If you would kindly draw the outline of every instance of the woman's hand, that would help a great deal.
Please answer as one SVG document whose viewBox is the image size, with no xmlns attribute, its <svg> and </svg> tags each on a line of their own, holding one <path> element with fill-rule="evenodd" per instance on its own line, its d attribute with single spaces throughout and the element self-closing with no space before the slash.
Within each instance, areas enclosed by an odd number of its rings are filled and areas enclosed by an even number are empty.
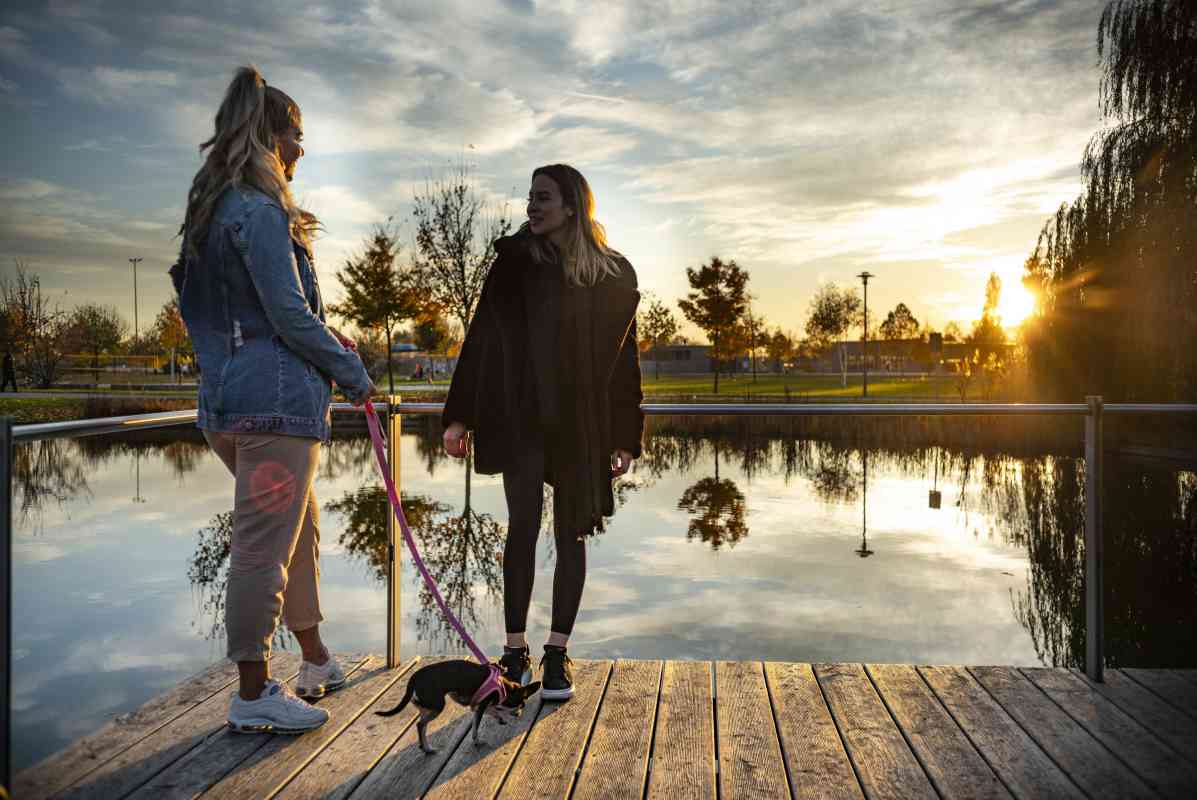
<svg viewBox="0 0 1197 800">
<path fill-rule="evenodd" d="M 354 352 L 357 352 L 357 346 L 355 341 L 343 335 L 336 329 L 329 326 L 328 329 L 340 343 L 345 348 Z"/>
<path fill-rule="evenodd" d="M 443 436 L 443 446 L 446 453 L 454 458 L 462 458 L 466 456 L 468 447 L 468 433 L 464 425 L 459 422 L 452 422 L 445 430 Z"/>
<path fill-rule="evenodd" d="M 363 407 L 366 402 L 370 402 L 379 393 L 377 387 L 371 379 L 369 385 L 364 395 L 357 401 L 352 404 L 356 407 Z"/>
<path fill-rule="evenodd" d="M 624 475 L 629 469 L 633 460 L 632 452 L 620 449 L 616 449 L 613 453 L 611 459 L 611 468 L 613 477 L 618 477 Z"/>
</svg>

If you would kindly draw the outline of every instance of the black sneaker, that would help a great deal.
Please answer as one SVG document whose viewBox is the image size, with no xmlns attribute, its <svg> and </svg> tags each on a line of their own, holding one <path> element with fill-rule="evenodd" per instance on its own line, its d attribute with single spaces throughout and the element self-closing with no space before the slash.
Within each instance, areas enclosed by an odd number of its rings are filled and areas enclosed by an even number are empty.
<svg viewBox="0 0 1197 800">
<path fill-rule="evenodd" d="M 544 645 L 545 654 L 540 661 L 543 672 L 541 687 L 541 696 L 543 700 L 558 701 L 564 701 L 570 699 L 573 695 L 571 661 L 566 652 L 566 648 L 549 645 Z"/>
<path fill-rule="evenodd" d="M 499 662 L 504 677 L 518 684 L 525 686 L 531 682 L 532 678 L 531 660 L 528 647 L 514 648 L 504 646 L 504 653 Z"/>
</svg>

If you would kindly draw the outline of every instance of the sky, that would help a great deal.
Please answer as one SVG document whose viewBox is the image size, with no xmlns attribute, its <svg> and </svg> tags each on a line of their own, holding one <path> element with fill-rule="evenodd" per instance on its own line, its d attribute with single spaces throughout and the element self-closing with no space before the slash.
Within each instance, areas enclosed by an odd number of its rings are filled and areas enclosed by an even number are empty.
<svg viewBox="0 0 1197 800">
<path fill-rule="evenodd" d="M 463 159 L 471 165 L 481 193 L 521 222 L 532 169 L 562 160 L 579 168 L 591 182 L 609 239 L 635 266 L 642 289 L 672 305 L 688 291 L 685 270 L 719 255 L 748 270 L 754 311 L 770 325 L 801 332 L 810 299 L 820 283 L 860 284 L 855 275 L 868 269 L 871 315 L 906 302 L 918 319 L 938 326 L 979 316 L 989 273 L 1004 279 L 1004 322 L 1016 323 L 1029 309 L 1018 277 L 1046 219 L 1081 190 L 1079 163 L 1087 140 L 1100 128 L 1096 32 L 1103 3 L 1096 0 L 878 0 L 603 0 L 438 0 L 434 2 L 240 3 L 154 2 L 6 2 L 0 16 L 0 269 L 10 276 L 18 258 L 66 308 L 88 301 L 112 305 L 133 323 L 132 257 L 138 257 L 138 318 L 143 331 L 172 293 L 166 271 L 175 258 L 185 197 L 223 93 L 237 65 L 252 63 L 299 103 L 304 117 L 305 152 L 292 187 L 298 201 L 321 218 L 326 230 L 316 246 L 317 269 L 327 303 L 342 295 L 335 274 L 373 226 L 393 217 L 409 254 L 413 194 Z"/>
</svg>

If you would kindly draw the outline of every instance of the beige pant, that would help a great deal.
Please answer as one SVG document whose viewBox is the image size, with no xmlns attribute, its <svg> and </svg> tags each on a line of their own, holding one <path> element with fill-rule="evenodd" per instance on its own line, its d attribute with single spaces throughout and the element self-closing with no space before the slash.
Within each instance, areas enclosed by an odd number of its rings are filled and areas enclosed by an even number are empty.
<svg viewBox="0 0 1197 800">
<path fill-rule="evenodd" d="M 319 603 L 319 528 L 318 505 L 312 486 L 318 464 L 320 441 L 310 438 L 264 434 L 233 434 L 204 431 L 208 443 L 235 477 L 235 498 L 225 612 L 229 659 L 235 661 L 268 661 L 273 637 L 281 615 L 290 631 L 303 631 L 323 621 Z"/>
</svg>

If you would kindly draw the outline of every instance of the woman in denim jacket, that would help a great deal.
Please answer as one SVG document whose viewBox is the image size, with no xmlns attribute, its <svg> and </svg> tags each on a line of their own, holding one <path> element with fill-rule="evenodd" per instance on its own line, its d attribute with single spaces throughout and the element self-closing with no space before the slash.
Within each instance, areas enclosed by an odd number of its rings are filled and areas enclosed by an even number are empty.
<svg viewBox="0 0 1197 800">
<path fill-rule="evenodd" d="M 351 341 L 328 326 L 309 245 L 317 220 L 294 204 L 288 185 L 302 151 L 302 117 L 293 99 L 267 83 L 254 67 L 238 69 L 217 113 L 214 136 L 200 146 L 209 153 L 189 192 L 180 261 L 170 271 L 201 370 L 198 423 L 210 445 L 235 476 L 235 502 L 225 616 L 229 658 L 239 664 L 240 688 L 229 710 L 229 726 L 236 731 L 302 732 L 322 725 L 329 714 L 296 698 L 289 688 L 269 678 L 271 643 L 281 616 L 302 647 L 303 661 L 295 689 L 300 696 L 317 697 L 344 684 L 345 675 L 320 640 L 318 504 L 312 489 L 321 443 L 329 441 L 331 384 L 334 380 L 354 404 L 362 404 L 376 391 Z"/>
</svg>

